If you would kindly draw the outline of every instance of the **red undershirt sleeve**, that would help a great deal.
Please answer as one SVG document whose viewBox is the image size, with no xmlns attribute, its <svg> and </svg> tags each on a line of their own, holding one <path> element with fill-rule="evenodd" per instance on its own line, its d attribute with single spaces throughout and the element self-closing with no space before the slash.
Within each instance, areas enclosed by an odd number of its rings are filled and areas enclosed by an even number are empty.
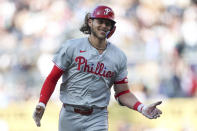
<svg viewBox="0 0 197 131">
<path fill-rule="evenodd" d="M 43 85 L 40 93 L 40 97 L 39 102 L 41 102 L 45 104 L 46 105 L 52 94 L 54 90 L 57 83 L 57 82 L 63 73 L 64 71 L 59 68 L 55 65 L 54 65 L 51 72 L 50 73 L 47 77 Z"/>
</svg>

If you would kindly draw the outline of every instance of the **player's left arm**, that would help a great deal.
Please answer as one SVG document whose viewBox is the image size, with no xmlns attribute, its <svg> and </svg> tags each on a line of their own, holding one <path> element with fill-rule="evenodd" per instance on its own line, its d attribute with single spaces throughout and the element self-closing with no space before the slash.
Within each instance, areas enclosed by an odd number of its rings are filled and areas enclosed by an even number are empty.
<svg viewBox="0 0 197 131">
<path fill-rule="evenodd" d="M 47 105 L 47 103 L 51 96 L 54 91 L 55 87 L 57 83 L 57 82 L 64 72 L 64 71 L 59 68 L 58 66 L 54 65 L 50 73 L 47 77 L 43 85 L 41 90 L 40 95 L 39 103 L 37 104 L 33 114 L 33 118 L 37 126 L 40 127 L 41 125 L 41 123 L 40 122 L 44 113 L 46 105 Z"/>
<path fill-rule="evenodd" d="M 131 109 L 135 110 L 141 113 L 145 116 L 150 119 L 154 119 L 158 118 L 162 114 L 161 110 L 159 110 L 156 106 L 161 104 L 163 102 L 159 101 L 158 102 L 148 105 L 146 105 L 142 104 L 132 92 L 130 92 L 129 88 L 128 83 L 125 83 L 121 84 L 114 84 L 115 96 L 116 100 L 121 104 L 119 105 L 126 106 Z"/>
</svg>

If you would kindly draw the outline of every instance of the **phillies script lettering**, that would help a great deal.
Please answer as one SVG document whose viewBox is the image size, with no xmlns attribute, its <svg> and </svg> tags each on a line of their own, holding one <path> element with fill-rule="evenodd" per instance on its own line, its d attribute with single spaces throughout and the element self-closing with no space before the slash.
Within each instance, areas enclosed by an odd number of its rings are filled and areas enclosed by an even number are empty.
<svg viewBox="0 0 197 131">
<path fill-rule="evenodd" d="M 78 66 L 77 70 L 80 70 L 78 71 L 83 70 L 81 71 L 92 73 L 100 76 L 107 77 L 112 77 L 114 74 L 115 73 L 111 71 L 107 71 L 104 65 L 104 63 L 102 63 L 98 62 L 96 66 L 96 68 L 95 70 L 93 65 L 88 65 L 87 62 L 87 58 L 86 60 L 83 56 L 79 56 L 75 58 L 75 62 L 77 62 Z M 82 66 L 84 65 L 84 67 L 82 70 Z"/>
</svg>

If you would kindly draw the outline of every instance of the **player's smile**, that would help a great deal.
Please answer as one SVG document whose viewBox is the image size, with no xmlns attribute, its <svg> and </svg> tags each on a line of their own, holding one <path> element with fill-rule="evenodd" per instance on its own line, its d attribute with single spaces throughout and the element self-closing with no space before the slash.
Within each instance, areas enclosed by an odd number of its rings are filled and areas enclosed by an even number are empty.
<svg viewBox="0 0 197 131">
<path fill-rule="evenodd" d="M 99 31 L 101 35 L 106 36 L 107 31 L 106 30 L 98 29 L 98 31 Z"/>
</svg>

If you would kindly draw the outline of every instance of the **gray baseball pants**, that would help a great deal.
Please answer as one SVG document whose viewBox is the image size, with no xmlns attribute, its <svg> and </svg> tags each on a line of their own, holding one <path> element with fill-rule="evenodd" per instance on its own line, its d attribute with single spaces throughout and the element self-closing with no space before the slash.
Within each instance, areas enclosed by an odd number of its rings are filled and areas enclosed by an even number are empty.
<svg viewBox="0 0 197 131">
<path fill-rule="evenodd" d="M 99 108 L 93 109 L 93 110 L 92 114 L 87 116 L 88 115 L 82 115 L 74 111 L 74 107 L 72 106 L 67 106 L 66 104 L 65 108 L 63 105 L 60 112 L 59 121 L 59 131 L 108 131 L 108 113 L 107 108 L 103 109 L 97 109 Z"/>
</svg>

